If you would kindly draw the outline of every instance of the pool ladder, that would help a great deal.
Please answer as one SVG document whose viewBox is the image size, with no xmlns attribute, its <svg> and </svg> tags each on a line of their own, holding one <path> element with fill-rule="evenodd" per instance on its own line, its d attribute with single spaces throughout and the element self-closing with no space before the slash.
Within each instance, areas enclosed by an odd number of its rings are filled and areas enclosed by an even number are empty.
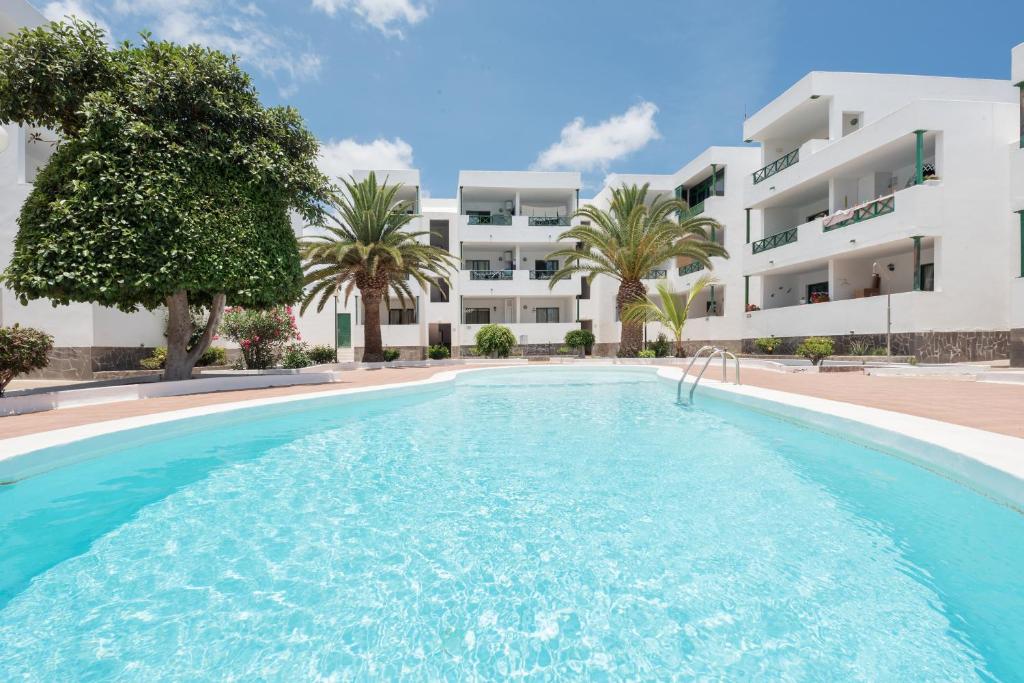
<svg viewBox="0 0 1024 683">
<path fill-rule="evenodd" d="M 682 403 L 681 392 L 685 379 L 696 362 L 703 354 L 707 352 L 706 360 L 698 375 L 690 388 L 688 399 L 688 405 L 693 405 L 694 393 L 702 377 L 713 359 L 719 356 L 722 358 L 722 383 L 727 382 L 727 361 L 730 357 L 734 361 L 735 371 L 735 384 L 740 386 L 740 368 L 739 361 L 736 355 L 729 351 L 719 347 L 707 345 L 700 348 L 692 358 L 686 370 L 681 376 L 677 385 L 677 402 Z"/>
</svg>

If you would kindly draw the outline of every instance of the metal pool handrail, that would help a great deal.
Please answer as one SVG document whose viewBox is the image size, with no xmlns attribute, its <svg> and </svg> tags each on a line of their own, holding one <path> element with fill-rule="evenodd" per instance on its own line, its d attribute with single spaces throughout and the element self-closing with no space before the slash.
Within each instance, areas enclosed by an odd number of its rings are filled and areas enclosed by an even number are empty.
<svg viewBox="0 0 1024 683">
<path fill-rule="evenodd" d="M 722 359 L 722 383 L 727 382 L 727 359 L 732 358 L 735 365 L 735 384 L 740 386 L 740 368 L 738 357 L 731 352 L 718 347 L 704 346 L 693 357 L 685 373 L 681 376 L 677 386 L 677 402 L 681 402 L 681 391 L 682 385 L 699 356 L 706 350 L 710 349 L 707 359 L 690 389 L 688 400 L 689 405 L 693 405 L 693 396 L 699 382 L 713 359 L 720 355 Z"/>
</svg>

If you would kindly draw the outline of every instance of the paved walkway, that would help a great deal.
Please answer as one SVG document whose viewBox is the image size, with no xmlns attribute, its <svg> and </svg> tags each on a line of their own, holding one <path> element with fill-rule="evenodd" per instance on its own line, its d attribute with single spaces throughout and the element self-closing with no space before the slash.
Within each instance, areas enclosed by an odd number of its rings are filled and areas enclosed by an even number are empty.
<svg viewBox="0 0 1024 683">
<path fill-rule="evenodd" d="M 1024 386 L 995 384 L 931 378 L 875 377 L 850 373 L 790 374 L 744 369 L 741 376 L 745 384 L 895 411 L 1024 438 Z M 14 437 L 84 424 L 166 411 L 267 397 L 313 393 L 347 388 L 379 385 L 423 379 L 453 368 L 393 368 L 346 372 L 346 380 L 339 383 L 224 392 L 199 395 L 157 398 L 64 409 L 18 416 L 0 418 L 0 438 Z"/>
</svg>

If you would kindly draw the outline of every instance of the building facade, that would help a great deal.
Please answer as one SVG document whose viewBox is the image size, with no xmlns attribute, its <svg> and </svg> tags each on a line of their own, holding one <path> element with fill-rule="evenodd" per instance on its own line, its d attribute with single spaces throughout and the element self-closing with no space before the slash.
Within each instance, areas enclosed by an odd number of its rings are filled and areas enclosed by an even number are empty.
<svg viewBox="0 0 1024 683">
<path fill-rule="evenodd" d="M 687 261 L 661 264 L 644 280 L 650 293 L 663 281 L 682 299 L 705 274 L 714 281 L 693 300 L 684 334 L 688 353 L 708 342 L 751 353 L 760 337 L 781 337 L 783 353 L 811 334 L 834 337 L 840 352 L 886 348 L 894 355 L 913 355 L 923 362 L 983 361 L 1010 357 L 1012 365 L 1024 366 L 1024 44 L 1014 47 L 1009 81 L 851 73 L 811 72 L 743 123 L 743 147 L 710 147 L 672 174 L 611 175 L 597 195 L 581 199 L 581 175 L 573 172 L 462 171 L 448 198 L 424 197 L 418 170 L 376 171 L 389 182 L 402 184 L 400 195 L 414 215 L 410 228 L 450 253 L 455 265 L 449 286 L 422 288 L 411 282 L 412 300 L 390 299 L 380 312 L 384 344 L 408 359 L 425 358 L 429 345 L 447 345 L 455 357 L 472 355 L 476 331 L 489 322 L 508 325 L 526 356 L 557 353 L 570 329 L 590 329 L 596 336 L 594 355 L 615 355 L 621 329 L 615 304 L 618 283 L 604 276 L 590 282 L 578 275 L 553 284 L 550 276 L 565 263 L 551 253 L 577 245 L 560 238 L 583 203 L 607 208 L 613 186 L 647 183 L 651 199 L 673 196 L 687 200 L 691 214 L 714 217 L 723 227 L 711 237 L 725 246 L 730 258 L 714 258 L 711 270 Z M 99 370 L 130 369 L 165 341 L 161 312 L 127 314 L 87 303 L 55 308 L 43 300 L 23 306 L 9 289 L 0 289 L 0 325 L 28 325 L 54 334 L 57 348 L 47 375 L 83 380 Z M 11 258 L 20 207 L 56 143 L 52 132 L 0 126 L 0 265 Z M 360 360 L 366 320 L 357 289 L 347 298 L 341 294 L 299 316 L 299 327 L 306 342 L 339 346 L 341 360 Z M 46 21 L 24 0 L 0 0 L 0 35 Z M 653 322 L 644 329 L 648 340 L 669 332 Z M 316 232 L 297 224 L 299 235 Z"/>
</svg>

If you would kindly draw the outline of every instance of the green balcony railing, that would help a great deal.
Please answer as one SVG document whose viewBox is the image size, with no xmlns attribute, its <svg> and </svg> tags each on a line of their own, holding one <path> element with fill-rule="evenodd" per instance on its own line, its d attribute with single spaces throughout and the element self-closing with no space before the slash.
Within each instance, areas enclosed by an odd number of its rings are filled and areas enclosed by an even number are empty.
<svg viewBox="0 0 1024 683">
<path fill-rule="evenodd" d="M 681 266 L 678 271 L 680 276 L 686 275 L 700 271 L 705 269 L 704 264 L 698 261 L 695 261 L 685 266 Z"/>
<path fill-rule="evenodd" d="M 680 213 L 680 218 L 683 219 L 691 218 L 699 215 L 703 213 L 705 208 L 705 203 L 702 201 L 686 209 Z"/>
<path fill-rule="evenodd" d="M 793 228 L 789 230 L 772 235 L 763 239 L 752 242 L 752 252 L 755 254 L 781 246 L 792 243 L 797 241 L 798 233 L 798 228 Z"/>
<path fill-rule="evenodd" d="M 513 280 L 513 270 L 470 270 L 470 280 Z"/>
<path fill-rule="evenodd" d="M 874 201 L 870 203 L 855 209 L 850 216 L 842 220 L 826 225 L 823 224 L 823 231 L 828 232 L 842 227 L 894 212 L 895 206 L 895 196 L 888 196 Z"/>
<path fill-rule="evenodd" d="M 507 226 L 512 224 L 512 216 L 503 214 L 493 214 L 489 215 L 468 215 L 468 225 L 492 225 Z"/>
<path fill-rule="evenodd" d="M 652 280 L 653 279 L 662 279 L 667 278 L 668 273 L 666 269 L 652 269 L 645 275 L 644 279 Z"/>
<path fill-rule="evenodd" d="M 799 162 L 799 148 L 792 151 L 753 173 L 753 184 L 757 184 L 794 165 Z"/>
<path fill-rule="evenodd" d="M 531 226 L 547 227 L 564 226 L 568 226 L 570 223 L 568 216 L 530 216 L 528 220 L 528 225 Z"/>
<path fill-rule="evenodd" d="M 558 271 L 554 270 L 529 270 L 529 276 L 531 280 L 550 280 L 554 275 Z"/>
</svg>

